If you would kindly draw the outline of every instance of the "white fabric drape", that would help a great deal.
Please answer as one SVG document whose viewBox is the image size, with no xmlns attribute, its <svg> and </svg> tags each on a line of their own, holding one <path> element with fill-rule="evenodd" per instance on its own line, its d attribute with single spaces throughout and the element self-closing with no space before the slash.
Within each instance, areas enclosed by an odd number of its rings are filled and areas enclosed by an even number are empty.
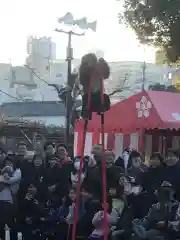
<svg viewBox="0 0 180 240">
<path fill-rule="evenodd" d="M 78 140 L 78 132 L 74 132 L 74 156 L 77 156 Z"/>
<path fill-rule="evenodd" d="M 145 135 L 145 149 L 144 147 L 145 151 L 145 161 L 147 161 L 148 162 L 152 153 L 152 135 Z"/>
<path fill-rule="evenodd" d="M 108 135 L 106 132 L 104 135 L 104 145 L 105 149 L 107 149 Z M 102 144 L 102 134 L 100 134 L 99 143 L 100 144 Z"/>
<path fill-rule="evenodd" d="M 91 154 L 92 146 L 92 133 L 86 133 L 85 147 L 84 151 L 84 155 L 90 155 Z"/>
<path fill-rule="evenodd" d="M 119 134 L 115 134 L 115 157 L 118 158 L 120 156 L 122 156 L 123 148 L 123 134 L 121 133 L 117 133 Z"/>
<path fill-rule="evenodd" d="M 175 149 L 179 149 L 180 145 L 179 147 L 180 140 L 180 137 L 178 136 L 173 136 L 172 141 L 172 148 Z"/>
<path fill-rule="evenodd" d="M 132 133 L 130 136 L 130 148 L 138 151 L 138 147 L 139 137 L 138 133 Z"/>
</svg>

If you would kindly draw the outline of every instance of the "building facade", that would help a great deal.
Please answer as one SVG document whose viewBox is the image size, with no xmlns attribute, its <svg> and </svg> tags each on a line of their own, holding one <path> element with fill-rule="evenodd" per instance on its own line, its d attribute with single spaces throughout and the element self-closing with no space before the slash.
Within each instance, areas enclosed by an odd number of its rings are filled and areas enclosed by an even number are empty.
<svg viewBox="0 0 180 240">
<path fill-rule="evenodd" d="M 38 38 L 30 36 L 27 41 L 27 52 L 28 56 L 24 66 L 11 66 L 11 64 L 0 64 L 0 89 L 15 97 L 13 98 L 6 94 L 0 93 L 0 104 L 10 101 L 10 102 L 19 100 L 22 101 L 58 101 L 58 95 L 54 88 L 50 87 L 46 83 L 64 85 L 67 81 L 67 61 L 64 59 L 56 59 L 56 44 L 52 42 L 51 38 L 46 37 Z M 171 84 L 172 80 L 178 75 L 176 69 L 170 68 L 166 66 L 148 63 L 147 62 L 143 77 L 143 62 L 120 61 L 122 62 L 109 62 L 111 71 L 111 75 L 109 79 L 105 81 L 105 88 L 108 93 L 110 93 L 121 86 L 126 78 L 124 91 L 116 94 L 117 101 L 123 99 L 140 91 L 141 91 L 143 82 L 146 90 L 149 86 L 158 83 L 167 84 Z M 73 59 L 73 68 L 77 71 L 80 63 L 80 59 Z M 104 54 L 103 51 L 99 49 L 92 50 L 101 58 Z M 174 75 L 172 79 L 169 78 L 170 75 Z"/>
<path fill-rule="evenodd" d="M 62 127 L 64 127 L 65 123 L 65 108 L 63 103 L 61 102 L 51 101 L 47 101 L 41 102 L 43 101 L 33 101 L 29 102 L 28 101 L 24 102 L 13 102 L 5 103 L 0 106 L 1 117 L 4 117 L 10 119 L 10 120 L 19 119 L 37 122 L 48 126 L 51 125 Z"/>
</svg>

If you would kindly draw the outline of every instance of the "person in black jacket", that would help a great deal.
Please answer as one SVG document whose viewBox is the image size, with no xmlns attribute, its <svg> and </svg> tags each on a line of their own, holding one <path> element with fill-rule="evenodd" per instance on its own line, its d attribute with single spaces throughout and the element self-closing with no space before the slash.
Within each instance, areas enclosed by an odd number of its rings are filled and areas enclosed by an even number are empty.
<svg viewBox="0 0 180 240">
<path fill-rule="evenodd" d="M 48 164 L 49 160 L 51 160 L 55 155 L 55 147 L 53 143 L 51 142 L 47 142 L 44 147 L 45 157 L 46 164 Z"/>
<path fill-rule="evenodd" d="M 107 151 L 103 154 L 98 156 L 99 161 L 98 162 L 96 157 L 96 165 L 95 165 L 92 167 L 88 168 L 87 174 L 83 184 L 86 189 L 87 187 L 87 191 L 92 193 L 92 195 L 98 197 L 98 198 L 102 196 L 102 161 L 106 161 L 106 167 L 107 191 L 107 193 L 111 186 L 113 186 L 118 183 L 119 179 L 120 179 L 121 169 L 122 168 L 117 167 L 114 162 L 114 155 L 112 151 Z"/>
<path fill-rule="evenodd" d="M 122 165 L 124 169 L 124 173 L 130 177 L 132 177 L 136 183 L 137 184 L 139 185 L 140 183 L 140 177 L 142 172 L 146 172 L 147 167 L 145 166 L 143 162 L 143 158 L 140 152 L 137 151 L 130 148 L 126 148 L 128 149 L 124 149 L 122 156 L 123 161 L 122 164 Z"/>
<path fill-rule="evenodd" d="M 42 181 L 47 191 L 47 197 L 49 201 L 47 202 L 50 202 L 58 206 L 61 205 L 61 199 L 65 196 L 67 195 L 70 183 L 69 178 L 70 180 L 70 175 L 69 177 L 65 174 L 67 173 L 63 167 L 60 162 L 57 158 L 54 158 L 49 161 L 44 173 L 43 179 Z"/>
<path fill-rule="evenodd" d="M 31 184 L 28 184 L 27 187 L 26 192 L 23 198 L 22 200 L 21 198 L 20 211 L 20 219 L 23 236 L 23 237 L 25 240 L 30 239 L 40 239 L 37 237 L 39 237 L 36 233 L 40 226 L 41 222 L 41 218 L 43 218 L 45 213 L 43 205 L 40 204 L 38 200 L 38 190 L 35 185 Z"/>
<path fill-rule="evenodd" d="M 163 181 L 164 177 L 164 171 L 165 167 L 163 155 L 158 152 L 155 153 L 154 152 L 150 158 L 149 165 L 149 166 L 146 171 L 141 173 L 140 178 L 140 184 L 142 188 L 142 193 L 141 198 L 140 205 L 139 205 L 142 212 L 142 217 L 147 214 L 148 211 L 151 206 L 157 202 L 157 198 L 155 194 L 155 190 L 159 189 L 160 186 Z M 146 204 L 143 204 L 141 203 L 146 202 Z"/>
<path fill-rule="evenodd" d="M 148 192 L 149 195 L 153 194 L 155 190 L 159 188 L 161 184 L 164 179 L 164 174 L 165 166 L 164 159 L 161 153 L 157 152 L 155 152 L 155 154 L 154 152 L 150 158 L 149 165 L 149 166 L 146 172 L 142 174 L 141 179 L 141 186 L 142 186 L 144 191 Z M 152 201 L 152 203 L 151 206 L 153 203 Z"/>
<path fill-rule="evenodd" d="M 169 239 L 167 236 L 169 234 L 169 230 L 173 230 L 175 226 L 179 226 L 179 219 L 177 219 L 177 212 L 179 207 L 179 203 L 178 202 L 174 200 L 174 191 L 171 184 L 168 182 L 164 181 L 161 185 L 157 191 L 157 197 L 158 201 L 157 203 L 152 205 L 148 212 L 147 216 L 140 221 L 136 219 L 133 222 L 134 227 L 134 231 L 139 235 L 144 236 L 144 238 L 149 240 L 156 239 Z M 161 237 L 162 238 L 157 238 L 157 237 Z M 174 238 L 169 237 L 172 239 Z"/>
<path fill-rule="evenodd" d="M 41 203 L 45 203 L 44 202 L 47 196 L 47 190 L 46 186 L 43 181 L 46 169 L 45 168 L 44 160 L 42 156 L 43 155 L 34 155 L 32 162 L 32 168 L 31 173 L 29 178 L 29 182 L 35 185 L 38 189 L 38 193 L 39 199 L 38 199 Z"/>
<path fill-rule="evenodd" d="M 179 151 L 177 150 L 172 149 L 168 149 L 167 156 L 164 160 L 166 167 L 164 171 L 164 181 L 167 181 L 171 183 L 176 193 L 176 197 L 179 201 L 180 199 L 180 190 L 179 186 L 180 180 L 180 166 L 179 155 Z"/>
</svg>

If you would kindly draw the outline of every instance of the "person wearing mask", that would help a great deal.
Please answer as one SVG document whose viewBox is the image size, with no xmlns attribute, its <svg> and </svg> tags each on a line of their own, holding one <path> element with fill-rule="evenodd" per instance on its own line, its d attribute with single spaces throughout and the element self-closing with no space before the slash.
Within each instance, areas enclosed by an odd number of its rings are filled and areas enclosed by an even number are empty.
<svg viewBox="0 0 180 240">
<path fill-rule="evenodd" d="M 80 162 L 81 158 L 82 157 L 78 156 L 76 157 L 75 157 L 72 170 L 71 174 L 71 178 L 72 186 L 76 187 L 78 182 L 78 177 L 80 169 Z M 87 168 L 88 162 L 87 160 L 86 162 L 87 156 L 83 159 L 85 159 L 84 161 L 81 177 L 81 184 L 82 184 L 86 175 Z"/>
</svg>

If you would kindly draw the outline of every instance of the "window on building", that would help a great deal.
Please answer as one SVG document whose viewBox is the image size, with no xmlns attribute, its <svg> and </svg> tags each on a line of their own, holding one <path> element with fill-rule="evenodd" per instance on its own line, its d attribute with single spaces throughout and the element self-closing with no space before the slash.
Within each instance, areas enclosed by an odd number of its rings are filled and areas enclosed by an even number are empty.
<svg viewBox="0 0 180 240">
<path fill-rule="evenodd" d="M 57 78 L 62 77 L 62 74 L 61 73 L 57 73 L 56 76 Z"/>
</svg>

